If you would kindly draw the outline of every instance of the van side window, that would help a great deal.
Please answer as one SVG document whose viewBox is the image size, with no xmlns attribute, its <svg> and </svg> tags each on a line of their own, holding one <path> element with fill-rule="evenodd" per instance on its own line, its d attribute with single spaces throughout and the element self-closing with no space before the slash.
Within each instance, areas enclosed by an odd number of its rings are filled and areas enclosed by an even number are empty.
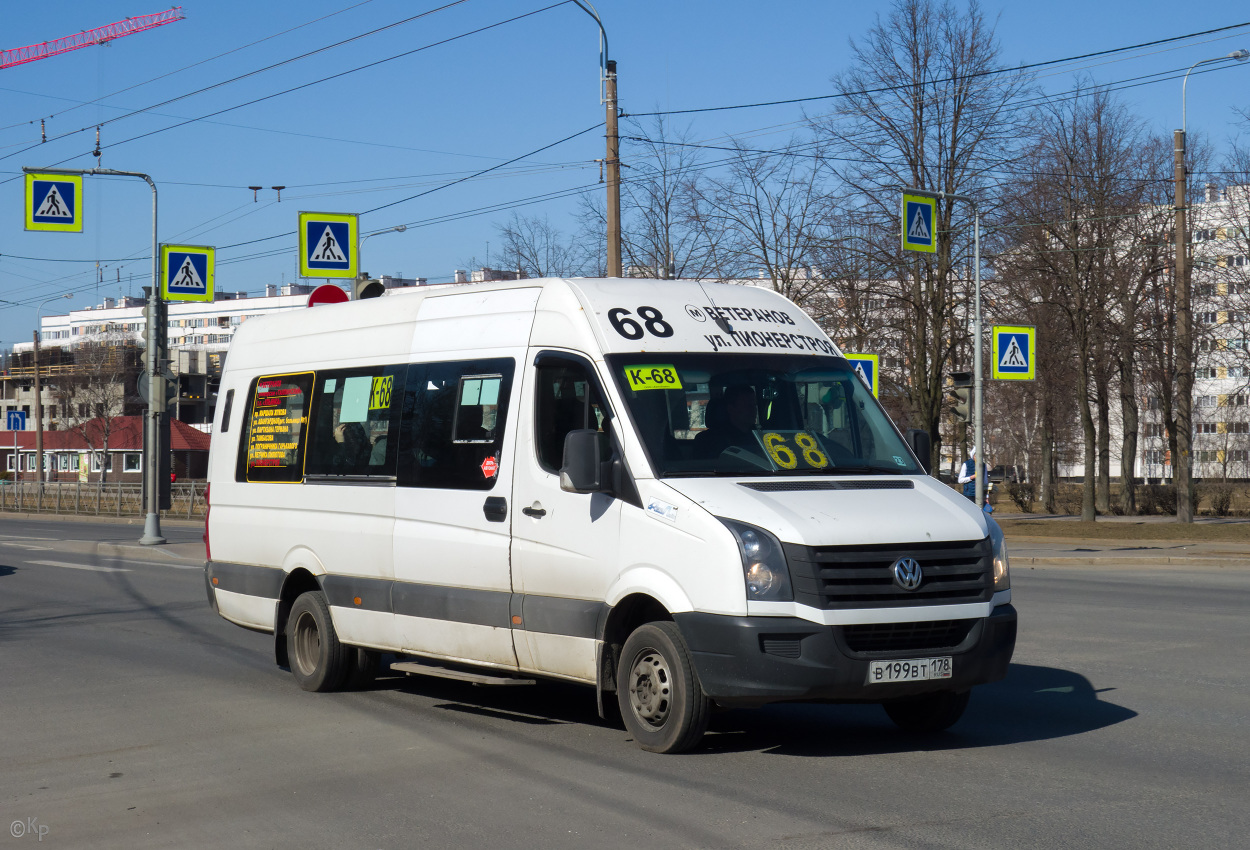
<svg viewBox="0 0 1250 850">
<path fill-rule="evenodd" d="M 491 490 L 499 476 L 505 427 L 515 361 L 508 358 L 444 363 L 415 364 L 409 367 L 402 403 L 397 479 L 398 486 L 454 489 Z"/>
<path fill-rule="evenodd" d="M 610 421 L 596 381 L 592 376 L 588 376 L 584 365 L 575 361 L 545 359 L 536 369 L 536 449 L 540 465 L 549 472 L 557 473 L 562 465 L 564 441 L 569 431 L 580 429 L 594 429 L 610 434 Z M 604 443 L 606 451 L 611 444 L 610 440 Z"/>
<path fill-rule="evenodd" d="M 245 419 L 246 427 L 240 430 L 241 443 L 236 480 L 254 482 L 298 482 L 302 480 L 308 417 L 308 408 L 314 377 L 312 372 L 282 375 L 261 376 L 253 383 Z"/>
<path fill-rule="evenodd" d="M 370 476 L 394 477 L 398 430 L 398 412 L 407 370 L 406 366 L 393 365 L 364 368 L 317 371 L 314 404 L 305 468 L 308 477 Z"/>
</svg>

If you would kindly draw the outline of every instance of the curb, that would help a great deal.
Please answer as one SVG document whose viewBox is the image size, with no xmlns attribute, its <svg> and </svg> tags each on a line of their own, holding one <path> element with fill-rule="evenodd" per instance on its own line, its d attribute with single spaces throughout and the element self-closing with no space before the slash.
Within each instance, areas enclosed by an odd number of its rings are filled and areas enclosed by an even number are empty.
<svg viewBox="0 0 1250 850">
<path fill-rule="evenodd" d="M 1197 557 L 1175 556 L 1130 558 L 1118 557 L 1033 557 L 1011 555 L 1010 560 L 1012 566 L 1068 566 L 1149 567 L 1172 566 L 1211 567 L 1238 569 L 1250 568 L 1250 559 L 1244 559 L 1224 557 Z"/>
</svg>

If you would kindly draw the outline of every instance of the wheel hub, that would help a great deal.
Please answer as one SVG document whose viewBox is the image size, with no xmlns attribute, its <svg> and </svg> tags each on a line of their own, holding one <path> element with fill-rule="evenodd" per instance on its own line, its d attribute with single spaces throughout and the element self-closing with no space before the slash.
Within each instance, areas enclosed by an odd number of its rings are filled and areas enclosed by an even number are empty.
<svg viewBox="0 0 1250 850">
<path fill-rule="evenodd" d="M 312 675 L 316 669 L 320 653 L 320 638 L 315 619 L 308 613 L 304 611 L 296 622 L 294 640 L 295 660 L 303 675 Z"/>
<path fill-rule="evenodd" d="M 630 672 L 629 685 L 630 702 L 636 716 L 649 725 L 655 727 L 662 726 L 666 720 L 670 709 L 672 687 L 670 670 L 663 656 L 654 650 L 646 650 L 637 657 Z"/>
</svg>

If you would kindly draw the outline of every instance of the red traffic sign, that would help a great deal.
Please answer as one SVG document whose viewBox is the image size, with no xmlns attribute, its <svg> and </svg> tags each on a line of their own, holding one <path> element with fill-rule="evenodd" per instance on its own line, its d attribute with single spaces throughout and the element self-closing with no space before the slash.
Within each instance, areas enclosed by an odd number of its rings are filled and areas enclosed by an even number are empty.
<svg viewBox="0 0 1250 850">
<path fill-rule="evenodd" d="M 345 303 L 349 300 L 349 296 L 341 287 L 331 284 L 322 284 L 314 289 L 309 296 L 308 303 L 309 307 L 328 304 Z"/>
<path fill-rule="evenodd" d="M 493 457 L 488 457 L 482 462 L 481 467 L 482 472 L 485 478 L 493 478 L 497 474 L 499 466 L 495 458 Z"/>
</svg>

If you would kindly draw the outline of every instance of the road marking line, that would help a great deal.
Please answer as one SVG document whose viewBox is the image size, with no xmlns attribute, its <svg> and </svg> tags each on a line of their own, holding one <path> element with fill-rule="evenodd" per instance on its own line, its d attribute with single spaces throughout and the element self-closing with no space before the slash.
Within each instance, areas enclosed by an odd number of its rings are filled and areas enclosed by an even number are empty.
<svg viewBox="0 0 1250 850">
<path fill-rule="evenodd" d="M 114 559 L 110 558 L 109 560 L 125 563 L 140 565 L 162 567 L 168 567 L 181 570 L 203 570 L 203 564 L 194 564 L 190 565 L 166 562 L 162 561 L 151 561 L 127 559 Z"/>
<path fill-rule="evenodd" d="M 33 564 L 100 572 L 123 572 L 130 571 L 130 569 L 111 567 L 69 563 L 65 562 L 45 560 L 36 560 L 27 562 Z"/>
</svg>

